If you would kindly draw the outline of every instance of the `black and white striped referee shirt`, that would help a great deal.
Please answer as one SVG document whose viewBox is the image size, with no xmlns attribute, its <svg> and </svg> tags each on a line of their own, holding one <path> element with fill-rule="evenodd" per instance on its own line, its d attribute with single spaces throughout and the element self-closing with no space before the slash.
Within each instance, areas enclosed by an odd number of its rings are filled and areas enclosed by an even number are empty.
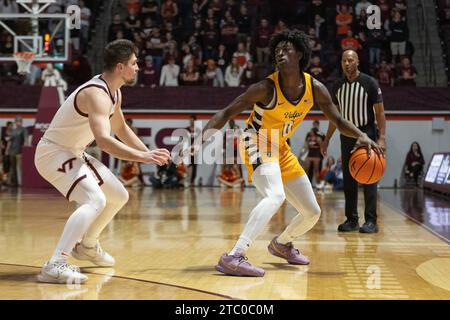
<svg viewBox="0 0 450 320">
<path fill-rule="evenodd" d="M 359 76 L 350 83 L 345 76 L 334 83 L 332 91 L 332 97 L 333 103 L 339 107 L 342 117 L 347 120 L 353 123 L 356 127 L 360 128 L 369 125 L 373 125 L 375 121 L 375 113 L 373 105 L 382 102 L 382 93 L 375 79 L 366 74 L 360 72 Z"/>
</svg>

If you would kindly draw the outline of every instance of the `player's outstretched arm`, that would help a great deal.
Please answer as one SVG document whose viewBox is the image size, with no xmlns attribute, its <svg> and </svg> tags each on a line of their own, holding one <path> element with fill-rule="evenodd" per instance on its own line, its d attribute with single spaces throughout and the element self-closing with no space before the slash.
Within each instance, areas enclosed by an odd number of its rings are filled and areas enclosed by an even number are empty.
<svg viewBox="0 0 450 320">
<path fill-rule="evenodd" d="M 252 85 L 242 94 L 236 98 L 226 107 L 214 115 L 204 128 L 202 133 L 203 139 L 202 141 L 206 141 L 210 137 L 211 133 L 207 134 L 209 129 L 215 129 L 220 130 L 225 125 L 228 120 L 246 110 L 250 110 L 256 102 L 260 102 L 265 104 L 269 103 L 272 98 L 273 92 L 273 87 L 268 80 L 264 80 Z"/>
<path fill-rule="evenodd" d="M 113 133 L 124 143 L 128 146 L 141 151 L 148 152 L 149 150 L 139 137 L 136 135 L 126 122 L 121 108 L 122 104 L 122 95 L 119 89 L 119 102 L 115 111 L 113 115 L 110 120 L 111 125 Z"/>
<path fill-rule="evenodd" d="M 146 152 L 135 149 L 128 146 L 111 136 L 111 127 L 109 117 L 109 106 L 111 103 L 108 96 L 102 91 L 96 88 L 89 88 L 82 91 L 77 98 L 78 106 L 88 113 L 90 127 L 93 133 L 98 146 L 102 150 L 115 157 L 124 160 L 162 165 L 166 163 L 171 158 L 167 149 L 158 149 Z"/>
<path fill-rule="evenodd" d="M 338 111 L 337 107 L 333 103 L 329 93 L 327 89 L 320 81 L 314 80 L 314 94 L 317 103 L 326 116 L 333 124 L 343 135 L 357 139 L 354 150 L 361 145 L 367 145 L 369 149 L 369 154 L 371 147 L 375 149 L 381 154 L 383 153 L 380 147 L 365 134 L 349 121 L 343 118 Z"/>
</svg>

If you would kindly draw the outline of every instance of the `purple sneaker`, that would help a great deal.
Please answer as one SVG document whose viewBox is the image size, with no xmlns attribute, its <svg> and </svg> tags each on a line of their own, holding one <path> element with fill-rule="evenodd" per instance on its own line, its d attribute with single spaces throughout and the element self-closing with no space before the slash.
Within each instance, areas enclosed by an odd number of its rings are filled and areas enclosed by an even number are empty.
<svg viewBox="0 0 450 320">
<path fill-rule="evenodd" d="M 247 257 L 240 255 L 229 255 L 225 252 L 221 257 L 218 263 L 215 267 L 216 270 L 222 273 L 229 275 L 236 276 L 259 277 L 264 277 L 265 271 L 261 268 L 256 267 L 252 265 L 247 261 Z"/>
<path fill-rule="evenodd" d="M 285 244 L 281 244 L 276 241 L 277 237 L 275 237 L 271 242 L 268 247 L 269 252 L 273 255 L 281 258 L 286 259 L 289 264 L 298 265 L 308 265 L 310 262 L 308 258 L 300 253 L 298 249 L 294 248 L 291 242 Z"/>
</svg>

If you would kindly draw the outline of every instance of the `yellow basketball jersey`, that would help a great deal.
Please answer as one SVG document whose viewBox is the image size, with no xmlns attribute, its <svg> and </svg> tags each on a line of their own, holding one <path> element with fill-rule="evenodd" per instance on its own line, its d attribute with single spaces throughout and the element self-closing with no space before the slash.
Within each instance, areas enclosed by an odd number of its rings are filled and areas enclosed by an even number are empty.
<svg viewBox="0 0 450 320">
<path fill-rule="evenodd" d="M 298 101 L 292 101 L 284 94 L 280 84 L 279 72 L 278 71 L 266 77 L 274 82 L 274 92 L 272 101 L 266 106 L 258 103 L 253 106 L 253 110 L 246 122 L 247 129 L 253 129 L 257 131 L 259 135 L 264 135 L 273 143 L 277 143 L 281 146 L 292 135 L 295 130 L 301 123 L 314 104 L 314 99 L 312 81 L 312 77 L 306 73 L 302 73 L 304 80 L 304 90 Z M 278 138 L 274 136 L 276 134 Z"/>
</svg>

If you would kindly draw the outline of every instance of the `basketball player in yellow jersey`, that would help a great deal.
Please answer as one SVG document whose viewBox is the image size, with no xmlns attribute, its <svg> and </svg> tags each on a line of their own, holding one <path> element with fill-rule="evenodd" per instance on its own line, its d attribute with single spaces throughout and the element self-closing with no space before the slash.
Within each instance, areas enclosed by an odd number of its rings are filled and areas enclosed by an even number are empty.
<svg viewBox="0 0 450 320">
<path fill-rule="evenodd" d="M 249 87 L 247 91 L 238 97 L 229 105 L 210 120 L 203 131 L 203 142 L 210 137 L 209 129 L 221 129 L 229 119 L 245 110 L 252 109 L 252 113 L 248 119 L 242 144 L 245 161 L 251 180 L 263 197 L 259 204 L 251 211 L 249 219 L 238 241 L 230 253 L 224 253 L 215 269 L 228 275 L 241 276 L 263 276 L 266 271 L 248 263 L 246 256 L 246 251 L 261 232 L 286 199 L 298 210 L 298 214 L 281 234 L 272 240 L 268 248 L 270 253 L 284 259 L 289 263 L 303 265 L 309 264 L 309 259 L 292 246 L 292 241 L 305 233 L 315 225 L 321 215 L 321 210 L 316 200 L 310 181 L 286 142 L 316 102 L 329 120 L 346 136 L 357 138 L 356 145 L 366 145 L 370 148 L 380 149 L 375 143 L 348 121 L 341 117 L 325 86 L 303 71 L 309 63 L 311 50 L 307 36 L 302 32 L 295 30 L 287 30 L 273 36 L 271 40 L 271 53 L 276 62 L 277 71 L 264 80 Z M 269 147 L 265 147 L 266 141 Z"/>
</svg>

